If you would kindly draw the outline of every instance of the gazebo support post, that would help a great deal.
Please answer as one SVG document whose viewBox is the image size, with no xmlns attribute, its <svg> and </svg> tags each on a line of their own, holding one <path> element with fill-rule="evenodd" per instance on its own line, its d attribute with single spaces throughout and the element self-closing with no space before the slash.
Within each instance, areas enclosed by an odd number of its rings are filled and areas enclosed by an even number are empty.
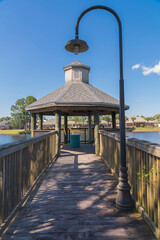
<svg viewBox="0 0 160 240">
<path fill-rule="evenodd" d="M 88 131 L 89 143 L 91 143 L 91 130 L 92 132 L 91 125 L 91 115 L 89 113 L 88 118 Z"/>
<path fill-rule="evenodd" d="M 56 138 L 56 154 L 60 155 L 58 154 L 60 154 L 60 150 L 61 138 L 61 115 L 60 111 L 56 111 L 55 114 L 55 121 L 56 119 L 55 124 L 55 130 L 57 131 Z"/>
<path fill-rule="evenodd" d="M 116 116 L 115 112 L 112 112 L 112 128 L 115 129 L 116 129 Z"/>
<path fill-rule="evenodd" d="M 100 149 L 99 132 L 99 112 L 100 111 L 96 110 L 94 112 L 94 135 L 95 149 L 95 153 L 98 157 Z"/>
<path fill-rule="evenodd" d="M 67 115 L 65 115 L 64 118 L 64 143 L 67 144 L 68 140 L 68 122 Z"/>
<path fill-rule="evenodd" d="M 43 116 L 40 112 L 39 117 L 39 129 L 42 130 L 43 128 Z"/>
<path fill-rule="evenodd" d="M 36 114 L 35 113 L 31 113 L 31 137 L 34 137 L 34 130 L 36 130 Z"/>
</svg>

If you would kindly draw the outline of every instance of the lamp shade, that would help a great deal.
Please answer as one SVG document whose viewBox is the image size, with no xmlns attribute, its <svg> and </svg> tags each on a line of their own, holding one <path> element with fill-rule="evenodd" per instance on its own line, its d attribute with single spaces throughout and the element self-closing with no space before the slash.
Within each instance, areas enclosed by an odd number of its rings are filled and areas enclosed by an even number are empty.
<svg viewBox="0 0 160 240">
<path fill-rule="evenodd" d="M 82 40 L 78 39 L 75 39 L 68 41 L 65 47 L 65 48 L 67 51 L 75 53 L 77 55 L 79 53 L 87 51 L 89 47 L 88 46 L 86 42 Z"/>
</svg>

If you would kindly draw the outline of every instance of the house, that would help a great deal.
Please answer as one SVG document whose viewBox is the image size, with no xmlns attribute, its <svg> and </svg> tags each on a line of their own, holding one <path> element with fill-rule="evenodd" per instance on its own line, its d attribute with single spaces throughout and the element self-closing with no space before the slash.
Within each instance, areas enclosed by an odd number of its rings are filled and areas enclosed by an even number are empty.
<svg viewBox="0 0 160 240">
<path fill-rule="evenodd" d="M 10 129 L 11 127 L 11 123 L 10 125 L 11 120 L 8 120 L 0 122 L 0 130 Z"/>
<path fill-rule="evenodd" d="M 156 120 L 150 121 L 152 120 L 148 121 L 147 126 L 154 127 L 160 127 L 160 121 Z"/>
<path fill-rule="evenodd" d="M 43 122 L 43 128 L 46 129 L 54 129 L 55 128 L 56 120 L 55 118 L 50 118 L 52 119 L 49 119 Z M 68 127 L 72 127 L 76 124 L 75 123 L 74 121 L 70 121 L 69 119 L 68 123 Z M 63 128 L 64 124 L 64 120 L 62 117 L 61 121 L 61 125 Z"/>
<path fill-rule="evenodd" d="M 134 127 L 132 126 L 139 127 L 143 127 L 147 125 L 147 120 L 143 119 L 145 118 L 139 117 L 135 117 L 135 119 L 133 122 L 132 117 L 128 117 L 128 121 L 127 119 L 125 125 L 126 123 L 126 127 Z"/>
</svg>

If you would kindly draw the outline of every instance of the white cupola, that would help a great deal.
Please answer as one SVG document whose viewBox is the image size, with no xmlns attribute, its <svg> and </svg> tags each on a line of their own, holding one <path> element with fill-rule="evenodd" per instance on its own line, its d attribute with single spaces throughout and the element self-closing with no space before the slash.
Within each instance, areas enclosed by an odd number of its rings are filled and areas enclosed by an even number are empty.
<svg viewBox="0 0 160 240">
<path fill-rule="evenodd" d="M 65 78 L 65 84 L 71 83 L 74 82 L 82 82 L 88 84 L 89 84 L 89 75 L 90 67 L 82 63 L 77 60 L 73 62 L 65 67 L 64 66 Z"/>
</svg>

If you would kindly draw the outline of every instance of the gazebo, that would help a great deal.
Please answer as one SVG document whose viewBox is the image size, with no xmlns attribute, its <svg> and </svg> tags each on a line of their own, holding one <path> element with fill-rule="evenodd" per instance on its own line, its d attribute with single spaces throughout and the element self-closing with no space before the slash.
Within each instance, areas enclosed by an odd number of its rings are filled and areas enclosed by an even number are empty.
<svg viewBox="0 0 160 240">
<path fill-rule="evenodd" d="M 61 116 L 64 116 L 64 142 L 67 143 L 68 136 L 67 127 L 67 116 L 88 116 L 88 126 L 89 142 L 91 142 L 91 116 L 94 116 L 94 130 L 95 152 L 98 156 L 99 152 L 99 115 L 112 115 L 112 129 L 116 129 L 116 114 L 119 113 L 119 102 L 118 100 L 89 84 L 89 75 L 90 67 L 76 60 L 70 64 L 64 67 L 65 77 L 65 84 L 59 88 L 50 93 L 31 104 L 26 107 L 26 111 L 27 110 L 31 112 L 31 133 L 34 137 L 34 130 L 36 130 L 36 116 L 39 115 L 39 129 L 42 130 L 43 126 L 43 115 L 55 115 L 56 121 L 56 129 L 58 133 L 58 145 L 60 145 L 61 139 Z M 124 110 L 126 110 L 130 107 L 126 105 Z"/>
</svg>

